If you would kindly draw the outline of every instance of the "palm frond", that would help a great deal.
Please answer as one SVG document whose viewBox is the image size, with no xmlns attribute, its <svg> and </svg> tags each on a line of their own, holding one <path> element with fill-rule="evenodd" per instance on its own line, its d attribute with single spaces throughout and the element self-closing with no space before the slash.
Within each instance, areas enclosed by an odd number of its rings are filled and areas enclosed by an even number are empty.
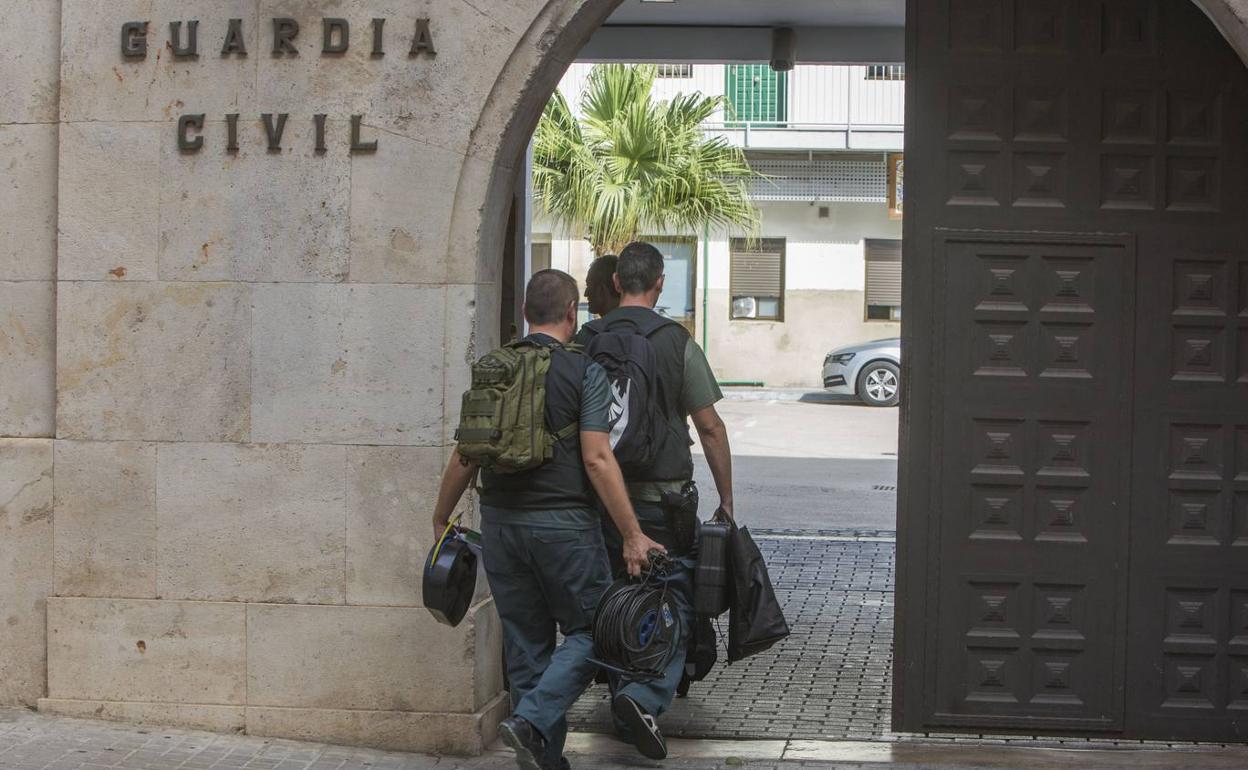
<svg viewBox="0 0 1248 770">
<path fill-rule="evenodd" d="M 581 99 L 579 120 L 562 94 L 556 93 L 546 107 L 534 139 L 533 187 L 538 206 L 545 217 L 569 232 L 587 237 L 597 253 L 618 249 L 644 232 L 700 232 L 704 226 L 757 233 L 759 216 L 748 195 L 748 180 L 755 176 L 742 151 L 721 138 L 704 135 L 701 125 L 725 106 L 722 98 L 682 93 L 667 102 L 656 102 L 651 97 L 655 67 L 611 64 L 594 66 Z"/>
</svg>

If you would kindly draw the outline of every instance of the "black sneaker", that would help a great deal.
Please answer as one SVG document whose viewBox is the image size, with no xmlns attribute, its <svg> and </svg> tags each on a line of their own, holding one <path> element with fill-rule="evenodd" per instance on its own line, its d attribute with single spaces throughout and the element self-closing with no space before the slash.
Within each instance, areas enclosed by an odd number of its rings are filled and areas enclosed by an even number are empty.
<svg viewBox="0 0 1248 770">
<path fill-rule="evenodd" d="M 512 716 L 499 724 L 499 734 L 504 743 L 515 751 L 517 765 L 523 770 L 544 770 L 540 760 L 545 754 L 546 742 L 542 735 L 531 723 L 518 716 Z"/>
<path fill-rule="evenodd" d="M 649 714 L 635 701 L 627 695 L 617 695 L 612 702 L 612 709 L 615 716 L 628 727 L 634 747 L 644 756 L 651 759 L 660 760 L 666 758 L 667 750 L 665 741 L 653 716 Z"/>
</svg>

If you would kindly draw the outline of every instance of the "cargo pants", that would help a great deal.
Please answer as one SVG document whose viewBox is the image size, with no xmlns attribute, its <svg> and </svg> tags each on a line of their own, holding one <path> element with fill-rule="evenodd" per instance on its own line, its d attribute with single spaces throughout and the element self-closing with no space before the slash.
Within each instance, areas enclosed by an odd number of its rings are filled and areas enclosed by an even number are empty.
<svg viewBox="0 0 1248 770">
<path fill-rule="evenodd" d="M 542 762 L 548 767 L 558 767 L 567 735 L 566 712 L 592 682 L 598 668 L 588 660 L 593 653 L 592 630 L 594 614 L 602 596 L 611 583 L 610 569 L 601 528 L 595 523 L 592 529 L 548 529 L 522 524 L 499 523 L 498 517 L 482 524 L 483 560 L 487 577 L 502 622 L 503 642 L 513 713 L 534 725 L 547 740 L 547 755 Z M 556 647 L 556 631 L 565 637 L 563 644 Z"/>
</svg>

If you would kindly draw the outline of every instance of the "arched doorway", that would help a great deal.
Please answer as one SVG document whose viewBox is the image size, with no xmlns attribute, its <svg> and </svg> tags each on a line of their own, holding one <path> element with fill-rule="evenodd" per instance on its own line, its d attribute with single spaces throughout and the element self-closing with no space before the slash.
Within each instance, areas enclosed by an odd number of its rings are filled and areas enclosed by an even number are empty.
<svg viewBox="0 0 1248 770">
<path fill-rule="evenodd" d="M 904 406 L 894 723 L 897 728 L 1021 729 L 1230 740 L 1248 731 L 1248 567 L 1239 550 L 1248 539 L 1248 265 L 1241 253 L 1248 149 L 1233 132 L 1248 114 L 1248 72 L 1200 10 L 1205 10 L 1241 53 L 1248 38 L 1227 3 L 1178 0 L 1023 0 L 950 0 L 938 4 L 910 0 L 908 11 L 908 104 L 930 119 L 911 122 L 906 139 L 911 162 L 905 283 L 908 400 Z M 469 168 L 459 185 L 453 232 L 478 245 L 479 274 L 493 275 L 518 160 L 544 102 L 567 63 L 619 0 L 566 1 L 547 4 L 520 49 L 500 79 L 474 132 L 488 144 L 499 141 L 494 164 Z"/>
</svg>

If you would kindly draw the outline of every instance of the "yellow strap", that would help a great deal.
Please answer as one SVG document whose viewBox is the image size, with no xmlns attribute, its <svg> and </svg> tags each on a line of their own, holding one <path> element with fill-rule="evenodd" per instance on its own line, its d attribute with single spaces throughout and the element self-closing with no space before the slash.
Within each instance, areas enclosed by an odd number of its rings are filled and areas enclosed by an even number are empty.
<svg viewBox="0 0 1248 770">
<path fill-rule="evenodd" d="M 463 514 L 461 513 L 451 519 L 435 546 L 433 553 L 430 560 L 430 566 L 436 564 L 438 556 L 443 545 L 446 541 L 448 536 L 454 529 L 461 519 Z"/>
</svg>

